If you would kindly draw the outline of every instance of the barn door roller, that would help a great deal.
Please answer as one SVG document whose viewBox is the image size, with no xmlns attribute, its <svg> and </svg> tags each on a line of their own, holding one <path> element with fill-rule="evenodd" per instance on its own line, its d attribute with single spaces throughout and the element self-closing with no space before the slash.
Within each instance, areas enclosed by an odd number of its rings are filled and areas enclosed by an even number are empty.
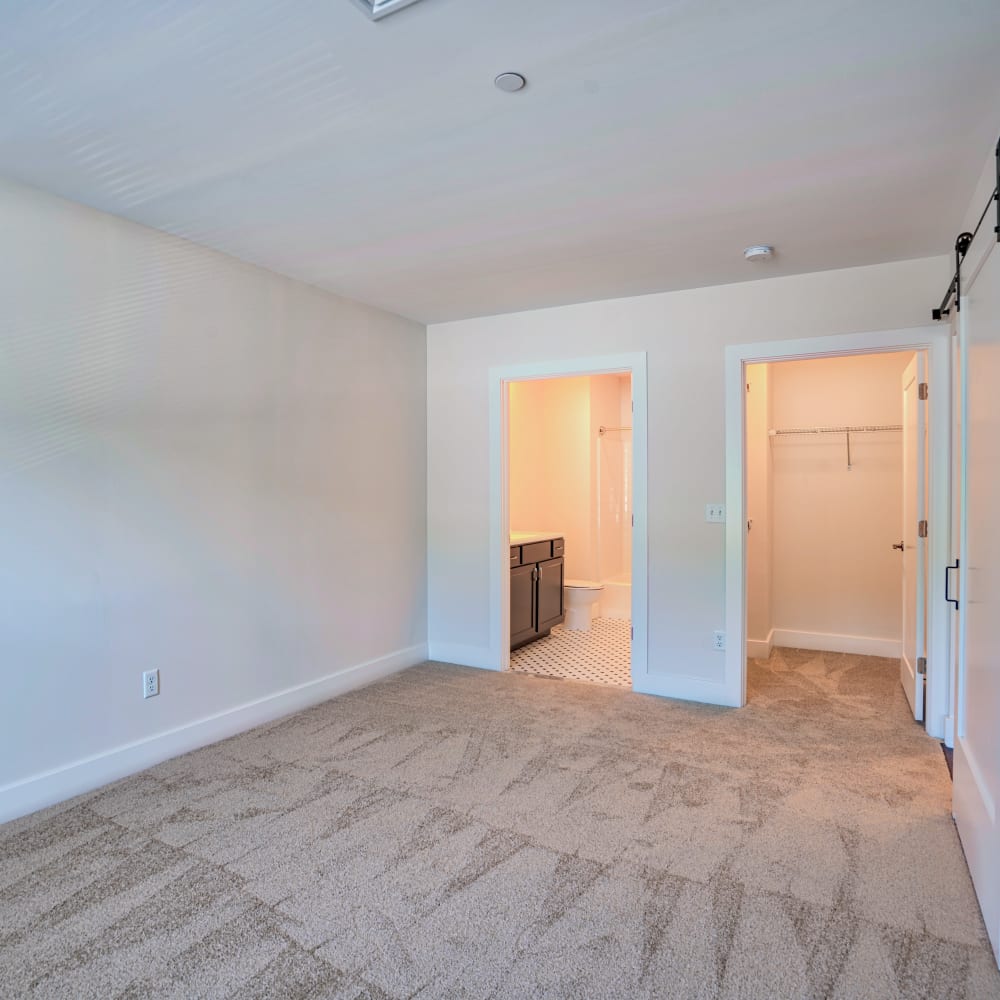
<svg viewBox="0 0 1000 1000">
<path fill-rule="evenodd" d="M 955 248 L 955 272 L 939 307 L 932 309 L 932 318 L 937 321 L 950 314 L 950 304 L 953 298 L 956 311 L 960 311 L 961 283 L 961 266 L 968 250 L 992 205 L 996 204 L 996 222 L 994 230 L 998 243 L 1000 240 L 1000 138 L 998 140 L 995 152 L 996 162 L 996 184 L 973 231 L 961 233 L 956 239 Z"/>
</svg>

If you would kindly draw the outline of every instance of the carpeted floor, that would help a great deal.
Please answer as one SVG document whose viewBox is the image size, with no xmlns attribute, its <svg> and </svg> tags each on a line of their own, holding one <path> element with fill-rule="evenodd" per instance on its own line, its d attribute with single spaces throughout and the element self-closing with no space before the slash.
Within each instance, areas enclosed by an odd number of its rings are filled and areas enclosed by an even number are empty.
<svg viewBox="0 0 1000 1000">
<path fill-rule="evenodd" d="M 40 814 L 0 827 L 0 997 L 372 997 L 983 998 L 1000 996 L 1000 985 L 949 811 L 950 784 L 940 746 L 908 719 L 895 661 L 783 650 L 751 668 L 751 705 L 739 711 L 662 700 L 618 689 L 430 664 L 158 767 Z"/>
</svg>

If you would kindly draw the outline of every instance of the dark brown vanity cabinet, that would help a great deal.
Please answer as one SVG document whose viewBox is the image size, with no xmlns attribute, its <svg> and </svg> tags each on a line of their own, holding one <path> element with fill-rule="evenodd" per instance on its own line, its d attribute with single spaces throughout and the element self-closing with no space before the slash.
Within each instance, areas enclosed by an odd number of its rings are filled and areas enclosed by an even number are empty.
<svg viewBox="0 0 1000 1000">
<path fill-rule="evenodd" d="M 548 634 L 552 627 L 564 621 L 563 590 L 564 584 L 563 539 L 555 539 L 511 547 L 510 587 L 511 591 L 510 610 L 511 650 Z"/>
</svg>

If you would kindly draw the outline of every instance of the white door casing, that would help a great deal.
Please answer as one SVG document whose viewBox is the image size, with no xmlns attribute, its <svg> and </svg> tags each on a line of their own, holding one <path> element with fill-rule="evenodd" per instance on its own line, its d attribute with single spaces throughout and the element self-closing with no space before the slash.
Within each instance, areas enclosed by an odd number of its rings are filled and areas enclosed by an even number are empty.
<svg viewBox="0 0 1000 1000">
<path fill-rule="evenodd" d="M 918 525 L 926 519 L 925 494 L 925 456 L 926 440 L 925 405 L 920 399 L 920 387 L 925 381 L 925 359 L 922 352 L 918 352 L 907 366 L 902 376 L 903 448 L 902 557 L 902 654 L 900 660 L 900 679 L 915 719 L 922 722 L 924 715 L 924 674 L 919 664 L 925 657 L 925 539 L 920 537 Z"/>
</svg>

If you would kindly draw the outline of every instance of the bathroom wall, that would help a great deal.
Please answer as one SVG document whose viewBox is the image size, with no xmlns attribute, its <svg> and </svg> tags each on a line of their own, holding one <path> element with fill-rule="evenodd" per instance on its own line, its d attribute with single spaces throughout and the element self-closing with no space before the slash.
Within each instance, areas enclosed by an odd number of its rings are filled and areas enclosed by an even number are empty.
<svg viewBox="0 0 1000 1000">
<path fill-rule="evenodd" d="M 593 564 L 592 501 L 590 471 L 590 379 L 586 377 L 547 380 L 545 386 L 545 409 L 542 431 L 545 443 L 545 459 L 543 483 L 547 504 L 545 529 L 564 534 L 566 541 L 566 576 L 573 579 L 588 575 Z"/>
<path fill-rule="evenodd" d="M 593 378 L 591 382 L 592 415 L 591 428 L 593 453 L 592 470 L 592 486 L 595 508 L 592 520 L 596 558 L 593 574 L 594 579 L 628 582 L 631 562 L 631 432 L 619 428 L 631 428 L 631 374 L 620 374 Z M 600 428 L 606 428 L 606 433 L 601 437 Z"/>
<path fill-rule="evenodd" d="M 510 388 L 510 525 L 512 531 L 548 531 L 566 538 L 566 578 L 594 579 L 598 574 L 597 499 L 597 455 L 599 426 L 620 426 L 623 394 L 630 398 L 630 379 L 615 374 L 513 382 Z"/>
<path fill-rule="evenodd" d="M 546 530 L 548 510 L 548 493 L 544 471 L 546 467 L 545 408 L 546 382 L 538 380 L 511 383 L 509 408 L 510 422 L 509 452 L 510 457 L 509 498 L 510 523 L 513 530 Z"/>
</svg>

